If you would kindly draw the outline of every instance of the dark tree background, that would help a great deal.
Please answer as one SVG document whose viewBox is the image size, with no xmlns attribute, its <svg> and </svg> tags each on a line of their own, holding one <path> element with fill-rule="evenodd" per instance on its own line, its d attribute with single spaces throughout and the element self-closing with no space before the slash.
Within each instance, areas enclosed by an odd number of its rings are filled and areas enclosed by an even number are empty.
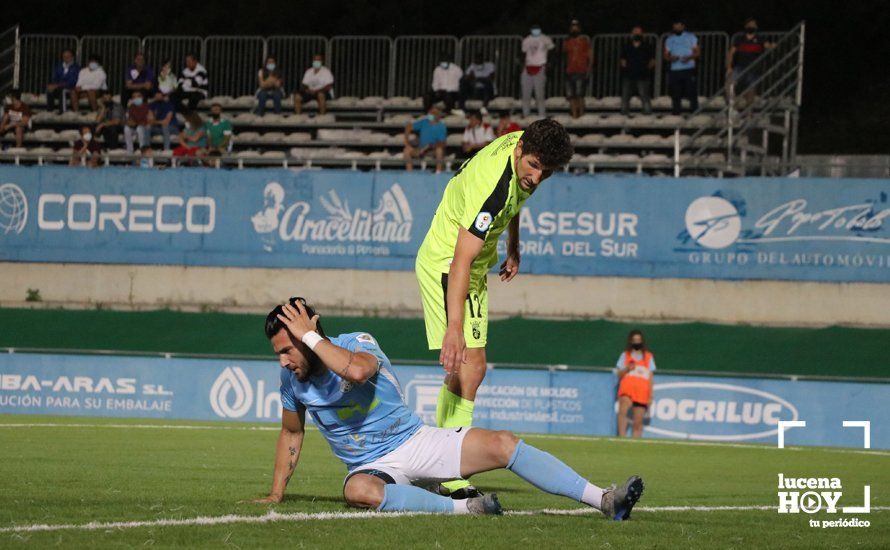
<svg viewBox="0 0 890 550">
<path fill-rule="evenodd" d="M 650 31 L 667 31 L 673 18 L 683 16 L 691 30 L 723 30 L 730 33 L 740 30 L 745 17 L 756 16 L 763 30 L 788 29 L 801 20 L 807 21 L 804 100 L 799 151 L 805 153 L 887 153 L 890 148 L 890 132 L 884 129 L 890 117 L 890 73 L 886 56 L 890 51 L 890 2 L 870 0 L 748 0 L 744 1 L 642 0 L 539 0 L 535 2 L 500 0 L 489 2 L 458 0 L 313 1 L 275 0 L 188 2 L 181 0 L 121 0 L 78 3 L 28 0 L 6 3 L 0 14 L 0 29 L 19 23 L 23 33 L 118 34 L 186 34 L 204 36 L 211 34 L 269 35 L 276 34 L 389 34 L 450 34 L 455 35 L 525 33 L 532 22 L 539 22 L 546 32 L 563 33 L 572 17 L 580 19 L 586 32 L 622 32 L 638 22 Z"/>
</svg>

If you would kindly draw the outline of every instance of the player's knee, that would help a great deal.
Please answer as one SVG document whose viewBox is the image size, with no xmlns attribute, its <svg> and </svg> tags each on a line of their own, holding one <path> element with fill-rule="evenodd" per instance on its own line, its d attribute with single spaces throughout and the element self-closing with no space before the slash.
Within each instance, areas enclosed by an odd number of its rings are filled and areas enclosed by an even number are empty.
<svg viewBox="0 0 890 550">
<path fill-rule="evenodd" d="M 344 488 L 344 498 L 349 506 L 364 508 L 377 508 L 381 504 L 384 494 L 384 483 L 379 479 L 369 475 L 363 474 L 357 474 L 349 480 Z"/>
<path fill-rule="evenodd" d="M 511 431 L 498 431 L 496 434 L 496 439 L 494 447 L 498 455 L 499 463 L 500 461 L 505 468 L 512 457 L 519 440 Z"/>
</svg>

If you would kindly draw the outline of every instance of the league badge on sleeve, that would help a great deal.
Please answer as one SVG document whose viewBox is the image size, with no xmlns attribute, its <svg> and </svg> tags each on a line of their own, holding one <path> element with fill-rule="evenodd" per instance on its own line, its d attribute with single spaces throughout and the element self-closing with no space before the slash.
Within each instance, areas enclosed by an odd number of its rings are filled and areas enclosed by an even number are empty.
<svg viewBox="0 0 890 550">
<path fill-rule="evenodd" d="M 492 215 L 488 212 L 480 212 L 476 218 L 474 225 L 477 230 L 481 232 L 487 231 L 491 224 L 493 220 Z"/>
</svg>

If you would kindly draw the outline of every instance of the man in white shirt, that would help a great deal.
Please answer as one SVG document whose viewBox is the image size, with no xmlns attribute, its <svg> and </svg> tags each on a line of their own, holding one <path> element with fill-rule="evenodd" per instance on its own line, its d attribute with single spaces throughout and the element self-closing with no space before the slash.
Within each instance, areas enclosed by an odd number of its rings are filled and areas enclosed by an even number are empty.
<svg viewBox="0 0 890 550">
<path fill-rule="evenodd" d="M 542 33 L 540 25 L 533 25 L 529 35 L 524 38 L 522 44 L 522 50 L 525 54 L 525 68 L 521 74 L 521 84 L 523 116 L 528 117 L 530 113 L 531 96 L 533 90 L 539 117 L 543 119 L 546 115 L 544 100 L 546 79 L 546 66 L 549 51 L 554 48 L 554 43 L 550 37 Z"/>
<path fill-rule="evenodd" d="M 461 99 L 464 101 L 469 98 L 474 99 L 481 99 L 483 103 L 481 112 L 484 116 L 488 114 L 487 108 L 489 103 L 495 94 L 494 88 L 495 66 L 494 62 L 486 61 L 481 52 L 477 52 L 473 58 L 473 63 L 468 66 L 461 81 Z"/>
<path fill-rule="evenodd" d="M 431 89 L 424 98 L 424 110 L 428 111 L 433 104 L 439 101 L 443 101 L 445 105 L 445 114 L 451 113 L 456 102 L 460 108 L 460 91 L 461 79 L 463 75 L 461 68 L 450 61 L 448 54 L 443 53 L 440 57 L 440 62 L 433 72 Z M 459 109 L 454 112 L 463 115 L 462 109 Z"/>
<path fill-rule="evenodd" d="M 468 125 L 464 132 L 462 140 L 462 148 L 464 152 L 469 157 L 477 151 L 483 148 L 495 139 L 492 127 L 482 121 L 482 115 L 478 112 L 473 111 L 468 116 Z"/>
<path fill-rule="evenodd" d="M 91 55 L 88 59 L 88 65 L 80 70 L 75 88 L 72 92 L 72 102 L 75 106 L 79 104 L 80 94 L 86 93 L 91 110 L 96 111 L 98 108 L 97 93 L 101 90 L 107 89 L 107 77 L 106 73 L 102 67 L 99 57 L 95 55 Z"/>
<path fill-rule="evenodd" d="M 323 64 L 323 57 L 320 53 L 313 56 L 312 67 L 306 70 L 302 79 L 300 88 L 294 95 L 294 108 L 296 114 L 301 114 L 303 103 L 315 100 L 318 104 L 318 114 L 323 115 L 326 113 L 326 101 L 332 98 L 332 90 L 334 82 L 334 78 L 331 71 Z"/>
</svg>

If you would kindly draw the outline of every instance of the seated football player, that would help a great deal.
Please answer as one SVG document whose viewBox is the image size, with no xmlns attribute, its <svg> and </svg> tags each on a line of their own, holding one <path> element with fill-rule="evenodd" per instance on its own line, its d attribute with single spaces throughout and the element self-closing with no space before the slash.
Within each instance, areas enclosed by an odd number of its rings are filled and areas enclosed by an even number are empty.
<svg viewBox="0 0 890 550">
<path fill-rule="evenodd" d="M 422 487 L 505 467 L 543 491 L 573 499 L 597 509 L 613 520 L 627 520 L 643 491 L 643 479 L 634 475 L 619 487 L 602 488 L 592 484 L 555 457 L 524 442 L 510 432 L 467 427 L 441 428 L 426 426 L 406 405 L 390 362 L 371 335 L 359 332 L 326 337 L 315 310 L 301 298 L 291 298 L 287 304 L 274 308 L 267 317 L 264 330 L 281 365 L 282 428 L 278 438 L 271 494 L 257 502 L 281 502 L 287 485 L 296 468 L 304 436 L 305 415 L 308 411 L 336 457 L 348 467 L 343 490 L 347 505 L 387 512 L 410 511 L 455 514 L 500 514 L 502 509 L 494 493 L 459 500 L 437 494 Z"/>
</svg>

